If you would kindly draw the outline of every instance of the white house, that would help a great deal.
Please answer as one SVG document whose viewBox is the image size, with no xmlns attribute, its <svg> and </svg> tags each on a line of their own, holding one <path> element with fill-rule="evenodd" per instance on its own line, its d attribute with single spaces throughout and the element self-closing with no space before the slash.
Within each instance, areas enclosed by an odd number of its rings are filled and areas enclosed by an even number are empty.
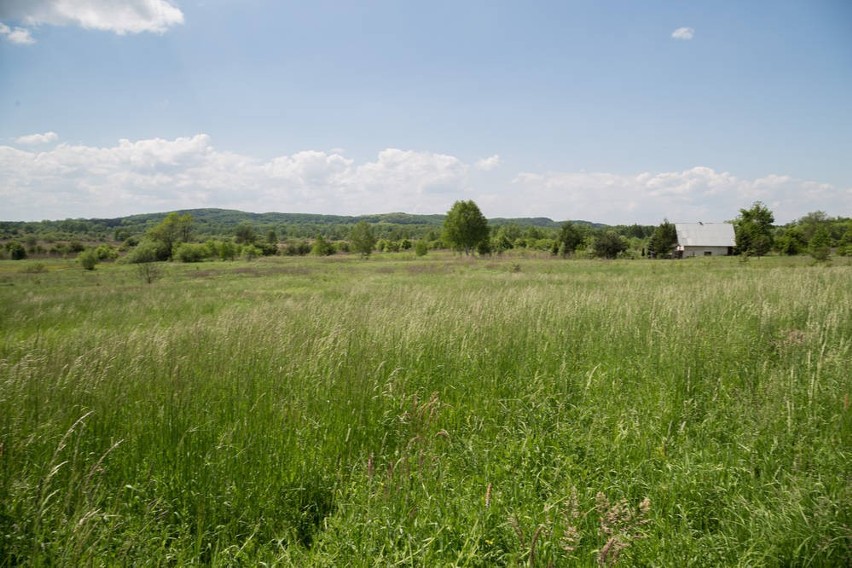
<svg viewBox="0 0 852 568">
<path fill-rule="evenodd" d="M 727 223 L 700 223 L 676 223 L 677 243 L 675 255 L 682 258 L 700 256 L 732 256 L 735 245 L 735 236 L 733 224 Z"/>
</svg>

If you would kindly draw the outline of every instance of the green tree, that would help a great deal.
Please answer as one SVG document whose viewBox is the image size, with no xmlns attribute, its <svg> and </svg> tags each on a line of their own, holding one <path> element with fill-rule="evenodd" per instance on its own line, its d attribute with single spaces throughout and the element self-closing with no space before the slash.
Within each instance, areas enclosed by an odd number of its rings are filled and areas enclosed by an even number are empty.
<svg viewBox="0 0 852 568">
<path fill-rule="evenodd" d="M 471 251 L 476 249 L 478 245 L 489 237 L 489 229 L 487 220 L 473 200 L 467 201 L 456 201 L 446 216 L 443 227 L 445 241 L 456 250 L 464 250 L 465 254 L 470 255 Z"/>
<path fill-rule="evenodd" d="M 179 215 L 176 211 L 168 214 L 162 222 L 147 231 L 147 235 L 149 239 L 161 244 L 159 248 L 159 258 L 156 260 L 167 260 L 171 259 L 176 245 L 190 240 L 192 234 L 193 224 L 193 219 L 190 213 Z"/>
<path fill-rule="evenodd" d="M 355 225 L 351 230 L 350 235 L 351 246 L 354 251 L 360 253 L 363 258 L 368 258 L 372 252 L 377 242 L 372 226 L 367 222 L 362 220 Z"/>
<path fill-rule="evenodd" d="M 596 238 L 594 244 L 593 249 L 596 256 L 611 259 L 616 258 L 618 254 L 627 250 L 628 245 L 625 239 L 612 230 L 608 230 Z"/>
<path fill-rule="evenodd" d="M 257 240 L 257 235 L 253 226 L 246 222 L 242 222 L 235 228 L 235 241 L 239 244 L 254 244 Z"/>
<path fill-rule="evenodd" d="M 655 256 L 660 257 L 670 256 L 673 249 L 677 243 L 677 234 L 675 225 L 666 219 L 654 230 L 651 237 L 650 244 L 650 248 L 653 252 Z"/>
<path fill-rule="evenodd" d="M 799 219 L 797 223 L 800 229 L 805 241 L 809 243 L 819 228 L 828 224 L 831 219 L 825 212 L 818 210 L 809 213 Z"/>
<path fill-rule="evenodd" d="M 796 226 L 784 228 L 775 239 L 776 249 L 782 254 L 791 256 L 796 255 L 806 249 L 806 243 L 800 227 Z"/>
<path fill-rule="evenodd" d="M 557 245 L 557 252 L 562 254 L 562 256 L 567 256 L 572 255 L 577 248 L 583 241 L 584 237 L 583 233 L 578 226 L 567 220 L 560 228 L 559 236 L 556 241 Z"/>
<path fill-rule="evenodd" d="M 824 224 L 816 229 L 809 243 L 809 253 L 816 261 L 827 261 L 830 255 L 830 236 L 828 231 Z"/>
<path fill-rule="evenodd" d="M 763 256 L 771 249 L 773 242 L 773 232 L 774 214 L 762 202 L 756 201 L 750 209 L 740 209 L 740 214 L 734 222 L 736 243 L 738 250 L 742 253 L 750 255 Z"/>
</svg>

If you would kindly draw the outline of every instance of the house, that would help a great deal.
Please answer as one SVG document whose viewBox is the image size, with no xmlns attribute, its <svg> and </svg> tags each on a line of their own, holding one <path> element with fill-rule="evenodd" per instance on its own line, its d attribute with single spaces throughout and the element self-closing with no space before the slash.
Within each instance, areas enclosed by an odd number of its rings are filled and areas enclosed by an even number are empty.
<svg viewBox="0 0 852 568">
<path fill-rule="evenodd" d="M 733 224 L 728 223 L 676 223 L 677 243 L 674 255 L 679 258 L 702 256 L 732 256 L 735 245 L 735 236 Z"/>
</svg>

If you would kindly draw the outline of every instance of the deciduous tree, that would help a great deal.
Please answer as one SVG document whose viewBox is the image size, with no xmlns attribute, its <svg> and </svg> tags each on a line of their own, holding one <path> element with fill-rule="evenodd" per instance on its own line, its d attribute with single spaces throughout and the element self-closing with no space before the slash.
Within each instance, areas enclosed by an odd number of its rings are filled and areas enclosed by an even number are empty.
<svg viewBox="0 0 852 568">
<path fill-rule="evenodd" d="M 599 235 L 595 240 L 594 247 L 595 256 L 611 259 L 616 258 L 618 254 L 627 250 L 628 245 L 624 238 L 611 229 Z"/>
<path fill-rule="evenodd" d="M 741 209 L 740 214 L 734 222 L 736 243 L 738 250 L 742 253 L 759 256 L 763 256 L 771 249 L 773 241 L 773 230 L 774 214 L 762 202 L 756 201 L 750 209 Z"/>
<path fill-rule="evenodd" d="M 193 221 L 192 215 L 188 213 L 181 215 L 176 212 L 173 212 L 168 214 L 162 222 L 148 230 L 147 234 L 148 238 L 160 244 L 159 248 L 160 252 L 158 260 L 167 260 L 171 259 L 176 245 L 191 240 Z"/>
<path fill-rule="evenodd" d="M 677 234 L 675 225 L 664 218 L 664 221 L 655 229 L 650 241 L 650 248 L 657 257 L 664 257 L 671 254 L 672 250 L 677 243 Z"/>
<path fill-rule="evenodd" d="M 488 239 L 489 235 L 488 221 L 473 200 L 466 201 L 456 201 L 446 216 L 444 223 L 444 238 L 448 244 L 457 250 L 463 250 L 468 255 L 483 241 Z"/>
<path fill-rule="evenodd" d="M 558 251 L 561 251 L 562 255 L 565 256 L 572 255 L 577 248 L 582 242 L 584 238 L 583 232 L 573 223 L 567 220 L 561 227 L 557 242 L 558 244 Z"/>
<path fill-rule="evenodd" d="M 365 221 L 362 220 L 353 227 L 350 234 L 350 240 L 353 251 L 360 253 L 363 258 L 369 257 L 373 250 L 377 241 L 371 225 Z"/>
</svg>

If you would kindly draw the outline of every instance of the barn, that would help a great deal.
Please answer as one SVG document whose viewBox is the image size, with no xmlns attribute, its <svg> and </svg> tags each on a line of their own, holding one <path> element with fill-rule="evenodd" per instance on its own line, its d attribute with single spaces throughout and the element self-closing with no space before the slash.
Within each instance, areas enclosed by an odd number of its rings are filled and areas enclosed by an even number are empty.
<svg viewBox="0 0 852 568">
<path fill-rule="evenodd" d="M 701 256 L 732 256 L 735 245 L 735 236 L 733 224 L 728 223 L 676 223 L 677 243 L 674 255 L 681 258 Z"/>
</svg>

